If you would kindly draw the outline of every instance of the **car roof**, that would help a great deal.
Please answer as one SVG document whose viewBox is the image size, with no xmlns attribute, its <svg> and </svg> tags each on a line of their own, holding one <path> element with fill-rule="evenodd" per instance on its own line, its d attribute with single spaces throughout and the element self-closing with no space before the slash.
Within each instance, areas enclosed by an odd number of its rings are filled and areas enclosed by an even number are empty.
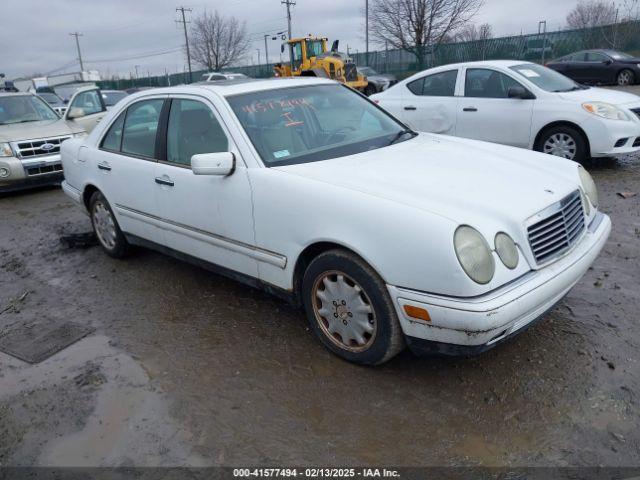
<svg viewBox="0 0 640 480">
<path fill-rule="evenodd" d="M 216 93 L 221 96 L 230 96 L 252 92 L 311 85 L 332 85 L 338 83 L 332 80 L 307 77 L 299 77 L 295 78 L 280 78 L 258 79 L 245 78 L 187 85 L 154 89 L 152 94 L 163 94 L 192 93 L 196 91 L 208 90 Z"/>
<path fill-rule="evenodd" d="M 10 92 L 0 91 L 0 97 L 19 96 L 30 96 L 34 95 L 33 93 L 29 92 Z"/>
</svg>

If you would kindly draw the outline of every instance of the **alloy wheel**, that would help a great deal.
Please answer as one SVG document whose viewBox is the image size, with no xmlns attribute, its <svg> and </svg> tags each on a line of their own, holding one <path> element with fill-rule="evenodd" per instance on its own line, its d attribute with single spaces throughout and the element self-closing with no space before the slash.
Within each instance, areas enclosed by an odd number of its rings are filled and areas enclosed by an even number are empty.
<svg viewBox="0 0 640 480">
<path fill-rule="evenodd" d="M 312 304 L 316 320 L 322 331 L 334 344 L 343 349 L 353 352 L 361 352 L 369 348 L 375 339 L 377 328 L 375 313 L 369 298 L 359 284 L 343 272 L 337 271 L 329 271 L 322 274 L 315 280 L 312 291 Z"/>
<path fill-rule="evenodd" d="M 115 221 L 110 211 L 102 201 L 98 201 L 94 204 L 93 211 L 93 222 L 96 234 L 102 245 L 109 250 L 115 248 L 117 236 Z"/>
<path fill-rule="evenodd" d="M 624 70 L 618 74 L 617 82 L 619 86 L 627 86 L 631 84 L 632 78 L 632 74 L 629 70 Z"/>
</svg>

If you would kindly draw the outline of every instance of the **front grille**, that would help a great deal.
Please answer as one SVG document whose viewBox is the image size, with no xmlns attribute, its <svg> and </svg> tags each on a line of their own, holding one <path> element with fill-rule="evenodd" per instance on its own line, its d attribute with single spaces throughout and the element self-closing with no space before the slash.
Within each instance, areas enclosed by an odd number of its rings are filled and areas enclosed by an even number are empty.
<svg viewBox="0 0 640 480">
<path fill-rule="evenodd" d="M 529 226 L 527 230 L 529 243 L 537 263 L 542 264 L 564 253 L 576 243 L 585 229 L 585 221 L 583 207 L 580 192 L 576 190 L 556 204 L 549 208 L 549 212 L 544 218 Z"/>
<path fill-rule="evenodd" d="M 357 68 L 354 62 L 348 62 L 346 63 L 345 64 L 345 75 L 346 81 L 357 81 L 358 76 L 357 72 Z"/>
<path fill-rule="evenodd" d="M 52 165 L 34 166 L 28 167 L 25 169 L 28 176 L 33 176 L 53 173 L 57 172 L 61 172 L 63 169 L 61 164 L 54 164 Z"/>
<path fill-rule="evenodd" d="M 71 136 L 66 136 L 64 137 L 57 137 L 20 142 L 15 143 L 15 148 L 18 158 L 31 158 L 56 154 L 60 153 L 60 144 Z M 50 148 L 43 148 L 46 144 Z"/>
</svg>

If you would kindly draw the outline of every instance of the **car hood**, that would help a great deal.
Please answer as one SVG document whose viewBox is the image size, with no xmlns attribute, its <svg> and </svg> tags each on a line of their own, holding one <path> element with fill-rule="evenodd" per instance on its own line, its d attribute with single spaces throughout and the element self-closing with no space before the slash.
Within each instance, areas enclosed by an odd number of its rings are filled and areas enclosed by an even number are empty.
<svg viewBox="0 0 640 480">
<path fill-rule="evenodd" d="M 640 99 L 637 95 L 625 92 L 602 88 L 593 87 L 582 90 L 578 90 L 570 92 L 563 92 L 559 94 L 562 99 L 582 102 L 595 101 L 606 102 L 615 105 L 640 104 Z"/>
<path fill-rule="evenodd" d="M 521 226 L 524 220 L 559 200 L 578 188 L 577 165 L 573 162 L 531 151 L 471 140 L 424 133 L 420 133 L 418 137 L 395 145 L 347 157 L 295 165 L 274 167 L 278 170 L 333 185 L 358 191 L 432 213 L 462 223 L 486 220 L 491 224 L 510 222 L 514 227 Z"/>
<path fill-rule="evenodd" d="M 7 125 L 0 125 L 0 142 L 12 142 L 29 140 L 60 136 L 64 136 L 83 131 L 84 130 L 76 128 L 72 129 L 62 118 L 57 120 L 51 120 L 31 122 L 11 124 Z"/>
</svg>

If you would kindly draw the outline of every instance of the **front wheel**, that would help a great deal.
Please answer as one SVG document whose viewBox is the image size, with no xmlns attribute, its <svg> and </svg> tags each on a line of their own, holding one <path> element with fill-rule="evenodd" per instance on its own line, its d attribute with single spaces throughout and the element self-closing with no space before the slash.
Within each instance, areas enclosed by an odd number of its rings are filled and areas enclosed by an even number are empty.
<svg viewBox="0 0 640 480">
<path fill-rule="evenodd" d="M 377 365 L 389 360 L 404 348 L 404 339 L 392 301 L 384 283 L 377 273 L 359 257 L 347 251 L 336 249 L 321 254 L 310 263 L 304 275 L 301 292 L 305 309 L 311 328 L 320 340 L 331 352 L 351 362 L 368 365 Z"/>
<path fill-rule="evenodd" d="M 548 154 L 553 155 L 580 162 L 584 161 L 588 157 L 587 144 L 582 135 L 574 128 L 567 126 L 559 126 L 548 129 L 541 134 L 535 146 L 535 150 Z"/>
<path fill-rule="evenodd" d="M 634 74 L 631 70 L 625 69 L 618 73 L 616 80 L 617 85 L 620 86 L 625 86 L 632 85 L 634 82 Z"/>
<path fill-rule="evenodd" d="M 114 214 L 109 204 L 104 196 L 101 192 L 97 191 L 92 194 L 89 204 L 90 208 L 90 215 L 94 231 L 99 242 L 104 251 L 110 256 L 116 258 L 122 258 L 128 253 L 129 245 L 120 229 Z"/>
</svg>

